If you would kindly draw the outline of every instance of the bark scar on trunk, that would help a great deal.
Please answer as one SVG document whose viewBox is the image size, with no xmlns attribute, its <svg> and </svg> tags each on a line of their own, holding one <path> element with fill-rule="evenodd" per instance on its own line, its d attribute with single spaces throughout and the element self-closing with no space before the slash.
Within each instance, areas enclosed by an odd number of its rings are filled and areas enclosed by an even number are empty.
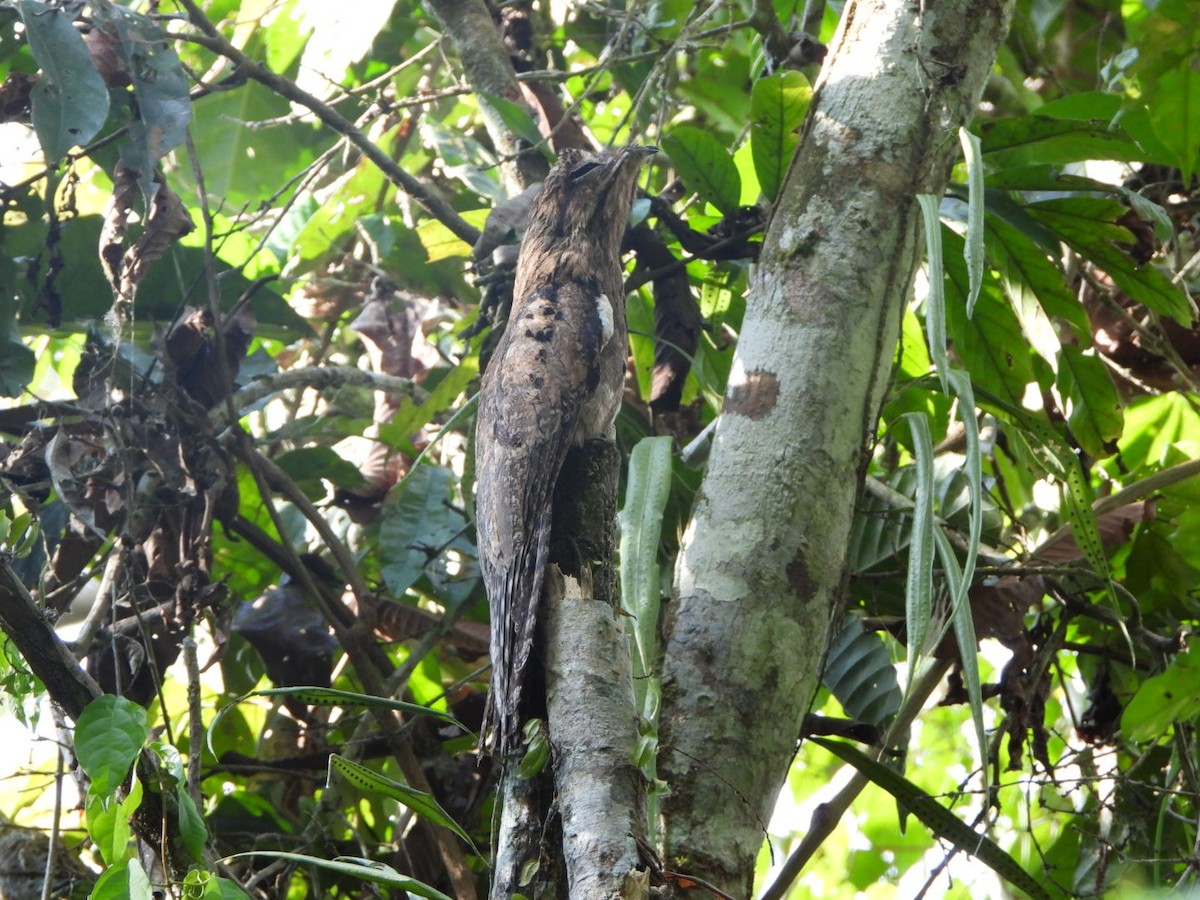
<svg viewBox="0 0 1200 900">
<path fill-rule="evenodd" d="M 747 372 L 743 383 L 732 386 L 728 389 L 723 407 L 724 412 L 740 414 L 756 421 L 762 419 L 775 408 L 780 392 L 778 375 L 762 369 Z"/>
</svg>

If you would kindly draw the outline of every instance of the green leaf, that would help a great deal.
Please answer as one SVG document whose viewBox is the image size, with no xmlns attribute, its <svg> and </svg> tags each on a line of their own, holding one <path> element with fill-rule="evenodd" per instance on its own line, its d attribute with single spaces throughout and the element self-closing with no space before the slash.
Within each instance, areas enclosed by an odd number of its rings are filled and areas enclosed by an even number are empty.
<svg viewBox="0 0 1200 900">
<path fill-rule="evenodd" d="M 866 630 L 857 616 L 847 613 L 840 628 L 831 641 L 822 675 L 822 681 L 851 718 L 878 726 L 884 726 L 899 709 L 902 697 L 894 666 L 883 638 L 876 632 Z"/>
<path fill-rule="evenodd" d="M 424 576 L 428 577 L 439 590 L 446 591 L 456 601 L 462 601 L 473 590 L 473 570 L 463 571 L 449 563 L 445 552 L 458 542 L 458 549 L 467 550 L 464 535 L 468 525 L 460 508 L 452 502 L 451 492 L 455 480 L 448 469 L 431 465 L 416 465 L 403 483 L 393 490 L 383 505 L 379 534 L 379 555 L 380 571 L 392 596 L 400 597 Z"/>
<path fill-rule="evenodd" d="M 465 725 L 449 713 L 429 707 L 405 701 L 328 688 L 312 687 L 284 687 L 259 690 L 239 699 L 247 699 L 255 696 L 296 698 L 307 705 L 386 709 L 403 712 L 410 715 L 430 716 L 468 731 Z"/>
<path fill-rule="evenodd" d="M 939 838 L 954 845 L 956 849 L 972 856 L 984 863 L 1002 878 L 1038 900 L 1049 900 L 1050 896 L 1038 881 L 1028 873 L 1007 853 L 989 838 L 969 827 L 916 785 L 898 773 L 846 743 L 814 737 L 809 739 L 852 766 L 872 782 L 892 795 L 904 809 L 908 810 Z"/>
<path fill-rule="evenodd" d="M 679 175 L 687 186 L 726 215 L 734 213 L 738 207 L 740 199 L 740 177 L 731 156 L 721 142 L 709 132 L 695 126 L 683 125 L 675 128 L 660 142 Z"/>
<path fill-rule="evenodd" d="M 969 289 L 967 303 L 967 316 L 972 315 L 982 282 L 984 257 L 984 168 L 981 157 L 981 147 L 979 138 L 960 126 L 959 137 L 963 150 L 968 176 L 968 213 L 965 246 L 965 261 L 967 266 Z"/>
<path fill-rule="evenodd" d="M 1152 47 L 1154 52 L 1143 52 L 1134 68 L 1139 78 L 1140 100 L 1147 112 L 1157 138 L 1173 156 L 1169 163 L 1181 170 L 1183 184 L 1189 184 L 1200 165 L 1200 65 L 1195 52 L 1200 45 L 1200 26 L 1197 22 L 1194 3 L 1166 2 L 1155 6 L 1135 26 L 1139 46 L 1145 50 Z"/>
<path fill-rule="evenodd" d="M 1034 350 L 1053 366 L 1061 343 L 1052 318 L 1061 318 L 1069 322 L 1077 339 L 1090 346 L 1091 327 L 1085 311 L 1075 295 L 1067 288 L 1064 275 L 1033 240 L 1006 222 L 996 217 L 987 216 L 987 257 L 999 276 L 1001 285 Z"/>
<path fill-rule="evenodd" d="M 208 838 L 208 832 L 204 821 L 192 797 L 188 792 L 185 784 L 180 783 L 176 791 L 179 815 L 178 819 L 181 837 L 188 852 L 197 863 L 203 862 L 205 846 Z"/>
<path fill-rule="evenodd" d="M 807 79 L 798 71 L 784 70 L 754 82 L 751 98 L 751 144 L 755 171 L 765 197 L 773 202 L 777 197 L 799 141 L 799 131 L 811 101 L 812 91 Z"/>
<path fill-rule="evenodd" d="M 639 712 L 649 720 L 654 721 L 658 698 L 651 676 L 655 670 L 658 653 L 657 635 L 662 595 L 661 573 L 658 561 L 664 511 L 670 491 L 672 472 L 671 458 L 672 442 L 671 437 L 645 437 L 631 451 L 624 506 L 620 514 L 620 573 L 622 602 L 633 617 L 633 627 L 630 631 L 634 650 L 632 657 L 635 698 Z"/>
<path fill-rule="evenodd" d="M 910 686 L 917 670 L 917 662 L 926 652 L 926 642 L 933 609 L 933 568 L 935 520 L 934 511 L 933 454 L 927 418 L 919 414 L 907 413 L 905 419 L 912 431 L 917 479 L 914 491 L 914 507 L 906 578 L 905 601 L 905 614 L 907 641 L 908 681 Z"/>
<path fill-rule="evenodd" d="M 994 285 L 985 280 L 973 316 L 968 319 L 965 312 L 966 298 L 969 291 L 968 278 L 961 254 L 962 238 L 944 226 L 941 232 L 947 251 L 945 255 L 947 301 L 946 305 L 947 333 L 962 364 L 971 375 L 975 384 L 1002 398 L 1011 406 L 1020 407 L 1025 393 L 1025 386 L 1034 379 L 1027 342 L 1009 305 L 1000 297 Z"/>
<path fill-rule="evenodd" d="M 276 460 L 277 464 L 297 484 L 310 500 L 319 500 L 327 494 L 324 481 L 329 480 L 335 487 L 352 488 L 362 485 L 364 480 L 360 468 L 344 459 L 331 447 L 321 446 L 299 448 L 283 453 Z"/>
<path fill-rule="evenodd" d="M 158 161 L 170 151 L 184 142 L 191 117 L 191 103 L 188 79 L 166 34 L 156 22 L 146 16 L 115 4 L 97 4 L 93 9 L 96 25 L 116 40 L 115 47 L 131 80 L 136 101 L 135 117 L 130 124 L 130 139 L 122 148 L 121 157 L 126 166 L 137 172 L 144 195 L 149 198 L 155 189 L 153 177 Z"/>
<path fill-rule="evenodd" d="M 1167 736 L 1175 723 L 1188 723 L 1200 714 L 1200 655 L 1189 645 L 1188 651 L 1177 656 L 1165 671 L 1143 681 L 1121 716 L 1121 733 L 1125 739 L 1140 743 L 1159 740 Z"/>
<path fill-rule="evenodd" d="M 989 156 L 989 165 L 999 168 L 1031 164 L 1056 164 L 1096 159 L 1107 159 L 1123 161 L 1139 161 L 1143 155 L 1141 148 L 1120 129 L 1110 127 L 1107 121 L 1054 118 L 1040 115 L 1000 119 L 985 123 L 980 129 L 983 153 Z"/>
<path fill-rule="evenodd" d="M 112 794 L 103 795 L 96 791 L 94 785 L 90 786 L 85 799 L 85 817 L 88 833 L 108 865 L 115 865 L 126 857 L 131 836 L 130 819 L 141 803 L 143 789 L 140 780 L 133 778 L 128 795 L 118 802 Z"/>
<path fill-rule="evenodd" d="M 1028 209 L 1031 216 L 1057 233 L 1064 242 L 1083 257 L 1092 261 L 1111 276 L 1115 283 L 1134 299 L 1154 311 L 1172 318 L 1185 327 L 1191 326 L 1196 310 L 1187 294 L 1151 263 L 1138 265 L 1119 248 L 1120 244 L 1133 245 L 1133 235 L 1116 221 L 1127 212 L 1124 206 L 1114 200 L 1091 198 L 1063 198 L 1031 204 Z"/>
<path fill-rule="evenodd" d="M 130 859 L 126 863 L 112 866 L 104 872 L 93 887 L 89 900 L 154 900 L 154 892 L 148 876 L 138 860 Z"/>
<path fill-rule="evenodd" d="M 936 371 L 945 388 L 945 372 L 948 368 L 945 293 L 943 272 L 945 259 L 943 249 L 944 232 L 949 231 L 939 224 L 939 198 L 929 194 L 918 194 L 917 199 L 921 210 L 926 246 L 926 256 L 928 268 L 929 293 L 925 311 L 927 344 Z"/>
<path fill-rule="evenodd" d="M 77 719 L 75 729 L 75 750 L 80 765 L 91 781 L 93 790 L 100 796 L 110 795 L 124 781 L 148 736 L 146 710 L 132 701 L 120 696 L 105 694 L 90 702 Z"/>
<path fill-rule="evenodd" d="M 229 855 L 226 860 L 254 857 L 284 860 L 358 878 L 370 882 L 389 886 L 429 900 L 452 900 L 446 895 L 424 883 L 404 876 L 388 865 L 371 860 L 355 857 L 337 857 L 331 860 L 301 854 L 279 851 L 253 851 Z"/>
<path fill-rule="evenodd" d="M 31 90 L 32 122 L 48 162 L 57 163 L 72 147 L 86 145 L 99 131 L 107 119 L 110 99 L 107 87 L 92 61 L 90 52 L 81 34 L 74 26 L 71 13 L 61 6 L 52 6 L 40 0 L 19 0 L 18 7 L 25 27 L 30 49 L 42 70 L 42 76 Z"/>
<path fill-rule="evenodd" d="M 477 849 L 468 834 L 437 802 L 431 795 L 414 789 L 336 754 L 331 754 L 330 759 L 330 773 L 336 772 L 362 792 L 385 796 L 400 803 L 427 820 L 450 830 L 460 837 L 478 854 Z"/>
<path fill-rule="evenodd" d="M 1074 345 L 1063 345 L 1058 360 L 1058 386 L 1066 406 L 1069 427 L 1083 450 L 1091 456 L 1101 458 L 1111 455 L 1116 449 L 1111 443 L 1120 437 L 1123 427 L 1123 415 L 1120 399 L 1106 366 L 1100 358 Z"/>
<path fill-rule="evenodd" d="M 531 146 L 544 146 L 546 140 L 541 134 L 528 109 L 524 106 L 502 97 L 481 91 L 478 95 L 485 116 L 490 113 L 497 117 L 507 130 Z"/>
<path fill-rule="evenodd" d="M 32 379 L 36 360 L 34 353 L 19 340 L 5 340 L 0 337 L 0 397 L 19 397 Z"/>
</svg>

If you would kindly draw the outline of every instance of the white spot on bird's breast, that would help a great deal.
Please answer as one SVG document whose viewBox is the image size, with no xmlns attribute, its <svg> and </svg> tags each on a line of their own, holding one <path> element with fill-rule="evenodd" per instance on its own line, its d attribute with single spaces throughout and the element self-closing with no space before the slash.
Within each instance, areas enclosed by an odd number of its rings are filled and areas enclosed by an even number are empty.
<svg viewBox="0 0 1200 900">
<path fill-rule="evenodd" d="M 602 334 L 601 347 L 605 347 L 614 334 L 614 312 L 612 304 L 606 294 L 600 292 L 596 298 L 596 308 Z"/>
</svg>

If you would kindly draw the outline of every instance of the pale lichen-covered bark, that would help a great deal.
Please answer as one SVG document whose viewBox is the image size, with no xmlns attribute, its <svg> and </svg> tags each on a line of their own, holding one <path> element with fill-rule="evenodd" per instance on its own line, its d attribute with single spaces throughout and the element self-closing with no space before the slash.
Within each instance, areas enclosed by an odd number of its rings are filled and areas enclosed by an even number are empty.
<svg viewBox="0 0 1200 900">
<path fill-rule="evenodd" d="M 1007 26 L 1013 0 L 863 0 L 848 5 L 817 89 L 802 140 L 767 231 L 706 475 L 677 565 L 675 594 L 664 625 L 665 644 L 661 771 L 671 787 L 664 804 L 665 861 L 671 868 L 701 876 L 735 896 L 750 896 L 755 857 L 819 678 L 828 629 L 844 578 L 847 540 L 855 501 L 901 322 L 919 261 L 920 216 L 915 195 L 942 192 L 958 146 L 957 129 L 970 119 Z"/>
</svg>

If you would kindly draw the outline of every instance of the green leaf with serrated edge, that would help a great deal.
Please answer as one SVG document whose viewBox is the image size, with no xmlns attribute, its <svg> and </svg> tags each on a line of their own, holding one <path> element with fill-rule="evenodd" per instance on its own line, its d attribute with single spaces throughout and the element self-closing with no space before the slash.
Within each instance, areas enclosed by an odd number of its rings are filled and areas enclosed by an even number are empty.
<svg viewBox="0 0 1200 900">
<path fill-rule="evenodd" d="M 964 128 L 959 128 L 959 135 L 968 174 L 968 208 L 967 227 L 964 250 L 969 282 L 967 309 L 968 318 L 972 315 L 982 282 L 984 263 L 984 173 L 979 138 Z"/>
<path fill-rule="evenodd" d="M 307 866 L 312 866 L 337 873 L 396 888 L 429 900 L 452 900 L 446 895 L 425 883 L 403 876 L 391 867 L 375 861 L 354 857 L 338 857 L 331 860 L 301 854 L 278 851 L 252 851 L 228 856 L 224 860 L 229 860 L 253 857 L 284 860 Z"/>
<path fill-rule="evenodd" d="M 94 789 L 100 795 L 109 795 L 124 781 L 148 736 L 146 710 L 132 701 L 115 695 L 105 694 L 90 702 L 77 719 L 75 733 L 75 749 L 80 765 L 91 781 Z"/>
<path fill-rule="evenodd" d="M 1186 652 L 1178 655 L 1164 671 L 1143 681 L 1122 713 L 1120 729 L 1123 738 L 1139 743 L 1159 740 L 1168 736 L 1175 722 L 1192 722 L 1200 713 L 1200 654 L 1193 641 Z"/>
<path fill-rule="evenodd" d="M 1026 208 L 1032 217 L 1055 232 L 1073 251 L 1094 263 L 1110 275 L 1115 283 L 1135 300 L 1153 311 L 1169 316 L 1185 327 L 1191 326 L 1196 310 L 1187 294 L 1151 263 L 1137 265 L 1118 245 L 1133 245 L 1133 235 L 1116 221 L 1127 212 L 1125 207 L 1115 200 L 1075 197 L 1050 200 L 1031 204 Z"/>
<path fill-rule="evenodd" d="M 737 210 L 740 199 L 740 175 L 727 149 L 709 132 L 694 126 L 683 125 L 675 128 L 661 141 L 662 149 L 668 154 L 675 169 L 688 187 L 728 216 Z"/>
<path fill-rule="evenodd" d="M 894 666 L 883 638 L 876 632 L 864 629 L 858 617 L 849 613 L 844 616 L 841 627 L 831 641 L 822 675 L 822 681 L 852 719 L 878 726 L 884 726 L 899 709 L 902 698 Z"/>
<path fill-rule="evenodd" d="M 107 119 L 110 101 L 108 89 L 93 63 L 89 49 L 66 9 L 35 0 L 19 0 L 17 7 L 21 15 L 30 50 L 42 71 L 41 76 L 30 92 L 32 123 L 47 160 L 54 164 L 73 147 L 85 145 L 97 134 Z"/>
<path fill-rule="evenodd" d="M 1095 458 L 1110 456 L 1116 446 L 1111 443 L 1120 437 L 1123 427 L 1123 415 L 1120 399 L 1107 367 L 1097 355 L 1088 354 L 1077 345 L 1063 345 L 1058 359 L 1057 373 L 1059 391 L 1067 407 L 1068 426 L 1082 449 Z"/>
<path fill-rule="evenodd" d="M 452 715 L 438 710 L 404 701 L 329 688 L 298 686 L 256 690 L 240 696 L 219 710 L 208 727 L 206 741 L 209 751 L 215 753 L 211 739 L 223 717 L 244 701 L 258 697 L 272 697 L 293 698 L 311 706 L 328 706 L 387 709 L 414 715 L 430 716 L 454 725 L 470 734 L 470 730 Z"/>
<path fill-rule="evenodd" d="M 751 98 L 751 146 L 754 168 L 764 195 L 772 202 L 777 197 L 799 141 L 799 131 L 811 102 L 812 90 L 806 78 L 799 71 L 783 70 L 754 82 Z"/>
<path fill-rule="evenodd" d="M 906 580 L 905 600 L 908 667 L 907 691 L 918 668 L 917 663 L 926 650 L 925 644 L 933 609 L 933 568 L 935 519 L 934 514 L 933 451 L 926 416 L 907 412 L 904 417 L 912 431 L 917 479 L 914 491 L 914 503 Z"/>
<path fill-rule="evenodd" d="M 1016 228 L 997 217 L 989 216 L 986 221 L 988 259 L 999 275 L 1001 285 L 1036 352 L 1054 367 L 1060 343 L 1052 318 L 1060 318 L 1069 323 L 1077 340 L 1089 347 L 1091 342 L 1091 326 L 1081 302 L 1067 286 L 1064 274 L 1048 257 L 1038 244 Z"/>
<path fill-rule="evenodd" d="M 894 770 L 871 758 L 856 748 L 843 742 L 814 737 L 809 739 L 852 766 L 872 782 L 889 793 L 938 837 L 953 844 L 955 848 L 978 859 L 1011 884 L 1038 900 L 1050 900 L 1050 896 L 1036 879 L 1024 870 L 1012 857 L 985 835 L 976 832 L 916 785 Z"/>
<path fill-rule="evenodd" d="M 460 837 L 478 854 L 478 851 L 470 837 L 430 794 L 422 792 L 388 778 L 366 767 L 333 753 L 330 757 L 330 774 L 334 772 L 364 793 L 380 794 L 400 803 L 427 820 L 450 830 Z"/>
</svg>

